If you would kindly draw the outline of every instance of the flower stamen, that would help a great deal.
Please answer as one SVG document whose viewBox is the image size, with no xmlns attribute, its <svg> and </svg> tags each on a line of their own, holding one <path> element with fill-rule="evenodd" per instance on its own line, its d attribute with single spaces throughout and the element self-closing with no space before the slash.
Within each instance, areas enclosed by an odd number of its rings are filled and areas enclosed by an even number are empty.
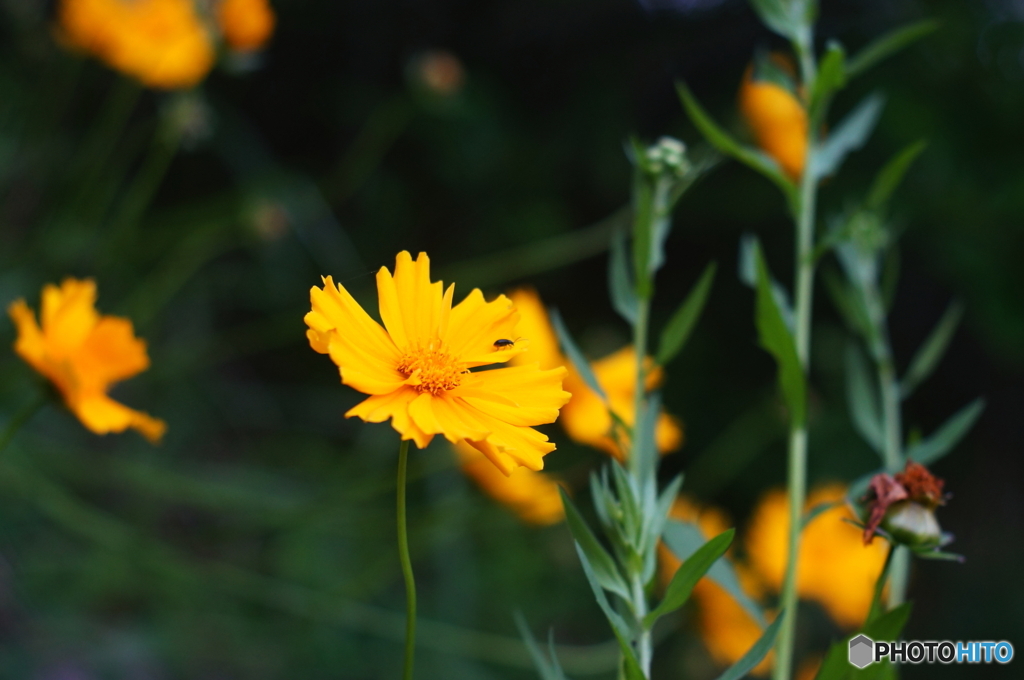
<svg viewBox="0 0 1024 680">
<path fill-rule="evenodd" d="M 468 372 L 456 358 L 441 347 L 435 347 L 433 342 L 425 348 L 419 347 L 406 351 L 399 360 L 397 370 L 409 379 L 408 383 L 419 393 L 428 392 L 434 396 L 438 396 L 461 385 L 462 375 Z"/>
</svg>

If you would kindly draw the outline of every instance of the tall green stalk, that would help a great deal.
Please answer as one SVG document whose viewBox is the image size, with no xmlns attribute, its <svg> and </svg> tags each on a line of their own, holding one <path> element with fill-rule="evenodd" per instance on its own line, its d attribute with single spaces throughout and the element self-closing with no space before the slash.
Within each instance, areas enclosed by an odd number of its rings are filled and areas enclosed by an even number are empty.
<svg viewBox="0 0 1024 680">
<path fill-rule="evenodd" d="M 789 511 L 789 526 L 787 546 L 788 561 L 783 583 L 780 605 L 784 618 L 776 646 L 776 660 L 773 673 L 774 680 L 789 680 L 792 671 L 794 642 L 797 616 L 797 567 L 799 556 L 803 509 L 806 497 L 808 432 L 805 420 L 792 422 L 788 444 L 787 488 Z M 817 137 L 813 125 L 809 125 L 807 155 L 800 183 L 799 201 L 796 219 L 794 336 L 797 354 L 805 376 L 809 374 L 814 275 L 815 271 L 814 244 L 816 215 L 817 179 L 814 169 Z M 804 88 L 812 92 L 817 72 L 809 34 L 795 44 L 800 60 Z"/>
<path fill-rule="evenodd" d="M 404 439 L 400 444 L 397 480 L 397 532 L 399 553 L 406 592 L 406 628 L 403 673 L 403 680 L 411 680 L 413 676 L 416 626 L 416 590 L 408 543 L 406 513 L 406 488 L 409 441 Z"/>
</svg>

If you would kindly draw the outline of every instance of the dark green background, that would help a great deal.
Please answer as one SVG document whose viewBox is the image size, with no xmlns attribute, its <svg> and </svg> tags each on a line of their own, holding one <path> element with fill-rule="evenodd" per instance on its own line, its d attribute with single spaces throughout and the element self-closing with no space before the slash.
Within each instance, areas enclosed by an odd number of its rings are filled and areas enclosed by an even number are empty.
<svg viewBox="0 0 1024 680">
<path fill-rule="evenodd" d="M 631 170 L 622 148 L 629 133 L 650 141 L 665 133 L 696 143 L 673 90 L 683 78 L 718 119 L 740 129 L 734 112 L 736 87 L 755 47 L 779 45 L 742 1 L 668 3 L 653 13 L 628 0 L 457 2 L 278 2 L 279 29 L 256 71 L 213 73 L 200 88 L 211 134 L 176 153 L 147 208 L 145 154 L 169 96 L 143 92 L 122 129 L 96 133 L 111 100 L 134 93 L 102 65 L 66 54 L 53 40 L 47 2 L 5 0 L 0 19 L 0 304 L 24 295 L 36 306 L 41 285 L 71 275 L 97 277 L 102 311 L 130 315 L 151 349 L 152 370 L 115 390 L 116 397 L 169 421 L 164 445 L 153 449 L 135 434 L 93 437 L 58 406 L 47 406 L 0 459 L 0 676 L 14 678 L 384 678 L 399 674 L 402 591 L 393 536 L 394 431 L 341 418 L 360 397 L 340 384 L 331 361 L 309 350 L 302 325 L 310 287 L 330 273 L 369 307 L 375 304 L 372 272 L 402 249 L 429 251 L 437 276 L 493 294 L 527 282 L 559 309 L 593 358 L 624 345 L 628 334 L 607 303 L 604 220 L 628 202 Z M 908 638 L 1022 641 L 1024 385 L 1024 127 L 1024 9 L 1012 1 L 851 1 L 823 3 L 819 35 L 855 48 L 908 20 L 938 18 L 942 29 L 854 84 L 835 104 L 839 115 L 876 88 L 888 98 L 876 135 L 823 189 L 823 216 L 859 195 L 887 157 L 919 138 L 930 143 L 895 198 L 893 213 L 901 228 L 903 269 L 891 324 L 897 359 L 903 368 L 952 298 L 962 298 L 968 313 L 941 367 L 905 406 L 905 424 L 928 432 L 979 394 L 989 406 L 967 441 L 934 467 L 954 496 L 939 516 L 967 563 L 917 562 L 910 594 L 915 603 Z M 654 310 L 656 330 L 711 260 L 720 264 L 708 309 L 684 353 L 667 371 L 664 403 L 685 422 L 687 443 L 665 466 L 689 472 L 684 490 L 727 509 L 741 526 L 762 491 L 784 482 L 784 454 L 770 358 L 755 345 L 751 294 L 734 276 L 738 239 L 746 231 L 761 237 L 777 275 L 791 270 L 792 235 L 779 197 L 769 183 L 737 164 L 723 164 L 680 203 Z M 471 488 L 440 441 L 412 458 L 411 528 L 423 619 L 514 637 L 512 610 L 520 609 L 538 633 L 553 625 L 558 642 L 589 645 L 611 637 L 588 591 L 565 528 L 529 529 Z M 847 421 L 842 372 L 846 333 L 821 288 L 815 306 L 810 475 L 812 480 L 853 479 L 879 464 Z M 420 651 L 418 678 L 527 678 L 532 673 L 489 661 L 501 645 L 422 624 L 421 635 L 458 652 Z M 453 98 L 434 97 L 410 81 L 409 63 L 421 50 L 450 49 L 466 66 L 466 86 Z M 716 675 L 684 619 L 659 647 L 655 676 L 706 678 Z M 30 400 L 40 381 L 12 352 L 0 352 L 0 412 L 4 420 Z M 602 455 L 574 446 L 556 426 L 547 429 L 560 445 L 546 460 L 580 490 Z M 1009 667 L 908 667 L 906 678 L 1012 677 L 1019 660 Z M 838 633 L 808 604 L 799 646 L 820 649 Z M 0 345 L 9 346 L 14 330 L 0 319 Z"/>
</svg>

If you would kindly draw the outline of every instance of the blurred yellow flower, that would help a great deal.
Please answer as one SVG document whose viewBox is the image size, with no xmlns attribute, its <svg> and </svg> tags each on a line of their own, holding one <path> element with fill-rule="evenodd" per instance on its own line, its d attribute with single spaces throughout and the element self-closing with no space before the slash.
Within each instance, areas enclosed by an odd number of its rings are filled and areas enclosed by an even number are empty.
<svg viewBox="0 0 1024 680">
<path fill-rule="evenodd" d="M 838 504 L 820 514 L 805 528 L 802 537 L 797 576 L 797 589 L 800 596 L 818 602 L 840 626 L 853 628 L 863 623 L 869 610 L 875 584 L 886 559 L 888 545 L 881 541 L 868 546 L 863 545 L 862 532 L 845 520 L 857 520 L 844 502 L 846 488 L 839 483 L 816 487 L 808 496 L 807 509 L 825 503 L 833 502 Z M 747 533 L 746 546 L 752 565 L 768 585 L 777 590 L 781 587 L 787 560 L 788 500 L 783 491 L 773 491 L 766 495 L 755 510 Z"/>
<path fill-rule="evenodd" d="M 62 36 L 71 46 L 92 54 L 116 69 L 138 80 L 147 86 L 159 89 L 179 89 L 192 87 L 204 78 L 214 63 L 214 50 L 210 35 L 191 0 L 61 0 L 57 14 Z"/>
<path fill-rule="evenodd" d="M 621 460 L 622 452 L 618 442 L 611 437 L 612 419 L 607 406 L 585 383 L 559 351 L 558 342 L 542 303 L 534 290 L 519 289 L 510 294 L 521 315 L 518 333 L 530 341 L 530 352 L 515 361 L 537 361 L 541 367 L 570 366 L 563 388 L 572 394 L 572 399 L 563 408 L 560 422 L 571 438 L 578 442 L 600 449 Z M 628 425 L 632 426 L 635 420 L 634 401 L 636 382 L 636 353 L 630 345 L 591 364 L 595 377 L 605 392 L 612 410 Z M 656 426 L 656 444 L 663 454 L 681 447 L 683 436 L 681 426 L 674 417 L 661 413 Z M 648 357 L 644 364 L 648 371 L 647 389 L 654 389 L 660 384 L 663 374 L 660 367 L 653 367 L 653 361 Z"/>
<path fill-rule="evenodd" d="M 709 578 L 703 578 L 695 585 L 692 596 L 697 606 L 697 624 L 700 636 L 711 657 L 722 666 L 732 666 L 754 645 L 764 632 L 755 619 L 723 588 Z M 715 508 L 702 508 L 686 497 L 680 496 L 675 502 L 670 514 L 675 519 L 696 524 L 707 539 L 713 538 L 729 528 L 730 522 L 724 513 Z M 664 544 L 659 544 L 659 555 L 661 579 L 666 586 L 682 563 Z M 740 583 L 748 595 L 756 599 L 762 594 L 759 581 L 753 573 L 742 565 L 733 563 Z M 773 663 L 775 652 L 771 652 L 750 673 L 757 676 L 767 676 Z"/>
<path fill-rule="evenodd" d="M 759 146 L 779 163 L 785 173 L 794 179 L 799 179 L 802 174 L 806 159 L 808 139 L 808 117 L 805 107 L 790 90 L 771 80 L 757 78 L 753 63 L 745 72 L 739 95 L 740 110 L 751 128 Z M 783 71 L 792 69 L 781 55 L 773 54 L 767 58 Z"/>
<path fill-rule="evenodd" d="M 43 287 L 40 320 L 40 326 L 32 309 L 20 298 L 7 309 L 19 333 L 14 346 L 17 354 L 59 389 L 68 407 L 88 429 L 98 434 L 124 431 L 131 426 L 152 442 L 157 442 L 166 430 L 165 422 L 127 407 L 106 395 L 113 384 L 146 370 L 150 366 L 145 342 L 135 337 L 131 320 L 101 315 L 95 310 L 96 286 L 94 281 L 67 278 L 60 287 L 50 284 Z"/>
<path fill-rule="evenodd" d="M 252 51 L 261 48 L 273 33 L 276 22 L 276 15 L 267 0 L 220 0 L 216 8 L 216 19 L 225 40 L 232 49 L 240 51 Z"/>
<path fill-rule="evenodd" d="M 553 476 L 518 467 L 509 477 L 504 475 L 476 449 L 465 443 L 458 443 L 455 447 L 463 472 L 475 481 L 479 487 L 493 498 L 511 509 L 524 521 L 532 524 L 545 525 L 556 524 L 564 519 L 564 511 L 558 485 Z"/>
<path fill-rule="evenodd" d="M 323 288 L 313 287 L 310 292 L 312 311 L 305 316 L 311 348 L 330 357 L 339 368 L 342 382 L 371 396 L 347 412 L 346 417 L 357 416 L 370 423 L 389 420 L 404 440 L 413 440 L 421 450 L 439 433 L 453 443 L 468 442 L 507 475 L 519 466 L 542 470 L 543 456 L 556 447 L 531 426 L 553 422 L 571 395 L 561 389 L 565 368 L 542 370 L 535 364 L 479 371 L 469 369 L 505 362 L 526 350 L 529 344 L 525 339 L 504 347 L 496 341 L 516 339 L 519 316 L 513 303 L 503 295 L 488 303 L 477 288 L 453 308 L 454 283 L 444 290 L 441 282 L 430 282 L 428 255 L 421 252 L 415 262 L 406 250 L 397 255 L 394 276 L 383 266 L 377 273 L 380 315 L 385 327 L 373 320 L 342 286 L 325 276 Z"/>
</svg>

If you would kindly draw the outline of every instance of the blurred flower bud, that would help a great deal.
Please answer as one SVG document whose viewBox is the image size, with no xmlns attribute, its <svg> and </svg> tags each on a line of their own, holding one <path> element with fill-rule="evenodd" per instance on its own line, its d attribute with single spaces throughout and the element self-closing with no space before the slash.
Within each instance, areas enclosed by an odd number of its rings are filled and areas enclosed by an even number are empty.
<svg viewBox="0 0 1024 680">
<path fill-rule="evenodd" d="M 183 148 L 188 149 L 194 148 L 209 138 L 212 133 L 212 115 L 210 109 L 205 100 L 198 91 L 177 91 L 169 99 L 163 110 L 163 121 L 164 129 L 169 137 L 173 139 L 179 139 Z"/>
<path fill-rule="evenodd" d="M 739 95 L 740 108 L 760 147 L 770 156 L 776 160 L 787 175 L 796 181 L 802 174 L 806 160 L 808 141 L 808 115 L 801 101 L 791 62 L 786 55 L 775 53 L 757 55 L 745 74 Z"/>
<path fill-rule="evenodd" d="M 901 501 L 891 506 L 884 517 L 881 526 L 884 530 L 888 532 L 897 543 L 906 545 L 913 549 L 930 549 L 939 547 L 942 542 L 943 536 L 935 515 L 934 510 L 914 501 Z"/>
<path fill-rule="evenodd" d="M 252 207 L 249 214 L 251 228 L 262 241 L 269 243 L 279 240 L 287 233 L 290 221 L 286 209 L 279 203 L 265 200 L 261 200 Z"/>
<path fill-rule="evenodd" d="M 865 522 L 864 543 L 869 544 L 877 533 L 885 532 L 885 537 L 898 544 L 902 544 L 916 551 L 934 550 L 950 540 L 942 533 L 935 515 L 935 508 L 944 504 L 946 498 L 943 493 L 944 481 L 934 476 L 922 465 L 913 461 L 908 461 L 904 471 L 893 476 L 883 473 L 875 475 L 871 480 L 868 494 L 862 499 L 866 504 L 867 518 Z"/>
<path fill-rule="evenodd" d="M 665 136 L 659 139 L 656 143 L 648 148 L 645 155 L 645 167 L 651 174 L 660 174 L 664 172 L 669 172 L 678 176 L 684 175 L 691 167 L 690 163 L 686 156 L 686 147 L 684 143 L 677 139 Z"/>
<path fill-rule="evenodd" d="M 436 96 L 447 97 L 457 94 L 463 87 L 465 80 L 465 70 L 460 60 L 451 52 L 444 50 L 432 50 L 415 55 L 410 61 L 408 69 L 409 76 L 414 85 Z"/>
</svg>

